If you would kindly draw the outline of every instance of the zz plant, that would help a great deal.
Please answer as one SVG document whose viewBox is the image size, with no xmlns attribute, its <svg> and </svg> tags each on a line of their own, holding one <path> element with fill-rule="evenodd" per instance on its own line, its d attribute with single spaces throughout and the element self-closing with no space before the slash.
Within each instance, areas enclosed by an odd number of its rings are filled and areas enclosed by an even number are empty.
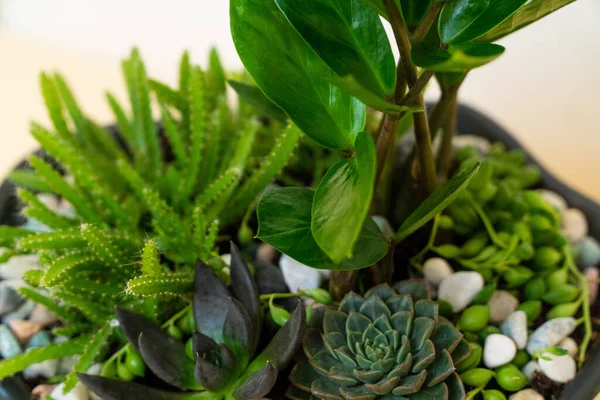
<svg viewBox="0 0 600 400">
<path fill-rule="evenodd" d="M 323 146 L 341 155 L 342 159 L 327 171 L 315 190 L 288 188 L 270 189 L 258 204 L 259 238 L 310 267 L 344 271 L 378 265 L 372 274 L 375 283 L 390 281 L 393 268 L 391 255 L 398 243 L 437 215 L 464 189 L 478 168 L 477 164 L 454 179 L 448 180 L 452 159 L 452 139 L 455 129 L 458 90 L 469 72 L 498 58 L 505 49 L 494 42 L 574 1 L 515 0 L 497 1 L 458 0 L 267 0 L 230 0 L 231 31 L 239 55 L 261 91 L 277 106 L 308 136 Z M 420 193 L 425 200 L 402 224 L 394 236 L 386 239 L 374 228 L 368 213 L 378 209 L 372 200 L 389 192 L 391 181 L 389 172 L 395 163 L 394 148 L 396 135 L 406 127 L 409 118 L 414 128 L 415 140 L 415 170 Z M 429 115 L 425 111 L 422 91 L 434 76 L 443 94 Z M 331 284 L 341 296 L 354 286 L 356 274 L 348 271 L 334 274 Z M 377 132 L 366 132 L 367 107 L 383 114 Z M 397 65 L 381 18 L 391 26 L 399 56 Z M 442 131 L 440 150 L 437 159 L 432 149 L 432 139 Z"/>
<path fill-rule="evenodd" d="M 156 322 L 162 322 L 182 307 L 194 289 L 194 266 L 197 259 L 204 260 L 225 282 L 230 278 L 216 246 L 220 232 L 233 226 L 252 210 L 257 196 L 281 170 L 293 153 L 301 134 L 295 126 L 272 120 L 265 124 L 257 117 L 265 115 L 241 100 L 238 109 L 230 107 L 226 95 L 226 78 L 214 50 L 207 72 L 191 64 L 187 53 L 182 57 L 178 90 L 148 78 L 138 51 L 134 50 L 122 66 L 132 108 L 127 112 L 110 93 L 107 98 L 117 121 L 117 131 L 100 127 L 82 112 L 64 79 L 57 74 L 41 76 L 42 93 L 53 125 L 52 130 L 33 123 L 32 132 L 47 156 L 33 155 L 29 160 L 32 171 L 19 170 L 11 177 L 20 187 L 17 192 L 25 207 L 22 212 L 45 226 L 40 232 L 18 227 L 0 227 L 0 246 L 8 249 L 2 253 L 2 263 L 14 255 L 38 254 L 43 269 L 26 272 L 25 279 L 32 286 L 20 289 L 23 295 L 49 308 L 65 322 L 54 333 L 71 338 L 68 342 L 39 349 L 0 363 L 0 376 L 5 377 L 43 360 L 73 355 L 81 356 L 67 379 L 67 390 L 77 382 L 75 372 L 87 371 L 99 350 L 115 335 L 110 325 L 116 306 L 141 314 Z M 52 210 L 39 200 L 34 191 L 54 194 L 72 205 L 72 215 L 64 215 Z M 155 123 L 152 112 L 152 96 L 157 96 L 161 114 L 160 124 Z"/>
</svg>

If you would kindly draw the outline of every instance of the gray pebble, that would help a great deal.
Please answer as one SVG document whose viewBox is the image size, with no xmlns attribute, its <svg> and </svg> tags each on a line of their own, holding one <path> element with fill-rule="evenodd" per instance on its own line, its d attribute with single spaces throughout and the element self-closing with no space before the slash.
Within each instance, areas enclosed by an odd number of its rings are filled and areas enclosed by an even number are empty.
<svg viewBox="0 0 600 400">
<path fill-rule="evenodd" d="M 32 336 L 27 343 L 25 347 L 27 349 L 31 348 L 42 347 L 51 344 L 51 340 L 49 334 L 45 331 L 40 331 Z"/>
<path fill-rule="evenodd" d="M 578 257 L 578 265 L 582 268 L 597 266 L 600 264 L 600 243 L 595 239 L 589 236 L 587 236 L 581 241 L 577 247 Z"/>
<path fill-rule="evenodd" d="M 529 381 L 532 381 L 534 373 L 538 372 L 542 372 L 541 371 L 540 367 L 537 361 L 533 360 L 531 360 L 523 367 L 521 371 Z"/>
<path fill-rule="evenodd" d="M 527 350 L 531 355 L 536 350 L 542 349 L 556 345 L 562 341 L 566 337 L 570 335 L 576 328 L 576 319 L 569 317 L 557 318 L 547 321 L 533 332 L 530 337 L 527 346 Z"/>
<path fill-rule="evenodd" d="M 584 239 L 588 234 L 588 223 L 585 215 L 581 210 L 574 208 L 570 208 L 563 212 L 561 216 L 561 231 L 569 242 L 573 244 L 577 243 Z"/>
<path fill-rule="evenodd" d="M 530 389 L 525 389 L 515 393 L 511 395 L 508 399 L 509 400 L 544 400 L 544 397 L 539 393 L 534 390 L 529 388 Z"/>
<path fill-rule="evenodd" d="M 11 358 L 22 353 L 22 350 L 18 340 L 9 328 L 5 325 L 0 325 L 0 356 L 5 359 Z"/>
<path fill-rule="evenodd" d="M 518 349 L 524 349 L 527 344 L 528 333 L 527 328 L 527 317 L 524 311 L 515 311 L 508 317 L 500 327 L 503 334 L 511 338 L 516 344 Z"/>
<path fill-rule="evenodd" d="M 23 374 L 26 379 L 30 379 L 38 377 L 50 378 L 54 376 L 57 372 L 59 361 L 58 359 L 47 360 L 36 364 L 31 365 L 24 370 L 23 369 Z"/>
<path fill-rule="evenodd" d="M 516 297 L 509 293 L 505 291 L 501 290 L 496 290 L 493 294 L 488 304 L 490 311 L 490 321 L 495 324 L 498 324 L 504 321 L 517 309 L 519 305 L 519 301 Z"/>
<path fill-rule="evenodd" d="M 40 304 L 36 304 L 29 316 L 29 320 L 40 323 L 42 327 L 46 327 L 51 325 L 58 321 L 58 317 L 54 313 L 44 306 Z"/>
<path fill-rule="evenodd" d="M 429 283 L 435 287 L 439 286 L 442 281 L 452 275 L 454 271 L 450 265 L 445 259 L 438 257 L 434 257 L 427 259 L 423 265 L 423 272 L 425 280 Z"/>
<path fill-rule="evenodd" d="M 3 322 L 7 324 L 14 320 L 23 320 L 28 318 L 32 311 L 35 306 L 35 303 L 29 300 L 27 300 L 22 304 L 15 310 L 8 314 L 7 314 L 2 318 Z"/>
<path fill-rule="evenodd" d="M 7 285 L 2 285 L 0 288 L 0 315 L 6 314 L 14 310 L 24 302 L 24 300 L 17 291 L 14 287 Z"/>
<path fill-rule="evenodd" d="M 588 281 L 588 293 L 590 304 L 594 304 L 596 301 L 598 293 L 598 280 L 600 277 L 600 270 L 596 267 L 589 267 L 585 269 L 584 274 L 585 277 Z"/>
</svg>

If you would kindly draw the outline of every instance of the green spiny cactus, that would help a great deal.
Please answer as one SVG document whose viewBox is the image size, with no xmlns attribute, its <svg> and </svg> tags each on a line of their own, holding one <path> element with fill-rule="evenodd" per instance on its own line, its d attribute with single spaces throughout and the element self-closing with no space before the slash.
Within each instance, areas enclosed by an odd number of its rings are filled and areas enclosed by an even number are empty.
<svg viewBox="0 0 600 400">
<path fill-rule="evenodd" d="M 45 232 L 33 232 L 22 228 L 0 227 L 1 263 L 18 254 L 39 254 L 42 270 L 28 271 L 23 278 L 33 287 L 22 288 L 23 295 L 46 306 L 57 314 L 66 325 L 56 328 L 57 333 L 74 338 L 76 351 L 54 345 L 0 363 L 0 377 L 4 377 L 43 359 L 81 354 L 73 372 L 67 376 L 67 389 L 76 383 L 76 372 L 83 372 L 94 360 L 100 348 L 116 338 L 109 325 L 116 305 L 159 322 L 181 307 L 193 292 L 194 264 L 198 258 L 214 268 L 217 275 L 227 282 L 229 278 L 216 248 L 220 228 L 229 227 L 240 219 L 253 204 L 260 192 L 282 169 L 292 154 L 301 132 L 278 121 L 265 122 L 256 118 L 260 115 L 241 101 L 237 110 L 231 107 L 226 96 L 226 78 L 216 52 L 212 51 L 207 72 L 190 63 L 187 53 L 182 57 L 178 89 L 149 79 L 138 51 L 134 49 L 122 65 L 130 106 L 125 107 L 109 92 L 107 100 L 114 114 L 118 132 L 102 128 L 85 115 L 65 80 L 59 74 L 42 74 L 40 80 L 43 96 L 53 127 L 49 128 L 33 123 L 30 131 L 49 157 L 30 156 L 29 163 L 34 171 L 17 171 L 10 176 L 23 187 L 17 192 L 25 205 L 23 213 L 48 227 Z M 71 205 L 74 215 L 62 215 L 45 205 L 34 193 L 39 191 L 53 194 Z M 163 120 L 157 124 L 152 113 L 155 97 Z M 272 143 L 265 156 L 264 143 Z"/>
</svg>

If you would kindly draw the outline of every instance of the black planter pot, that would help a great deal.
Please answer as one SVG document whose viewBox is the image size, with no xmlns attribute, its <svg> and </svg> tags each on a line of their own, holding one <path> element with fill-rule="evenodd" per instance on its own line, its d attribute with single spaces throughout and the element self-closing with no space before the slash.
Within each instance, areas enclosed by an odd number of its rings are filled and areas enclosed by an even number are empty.
<svg viewBox="0 0 600 400">
<path fill-rule="evenodd" d="M 540 167 L 542 174 L 541 186 L 558 193 L 564 197 L 570 206 L 582 210 L 586 216 L 589 224 L 589 235 L 600 241 L 600 205 L 587 197 L 576 191 L 555 177 L 541 165 L 527 152 L 527 161 Z M 474 134 L 494 142 L 501 142 L 509 149 L 518 149 L 523 147 L 517 140 L 502 127 L 488 117 L 468 106 L 460 105 L 458 112 L 458 131 L 465 133 Z M 592 400 L 596 394 L 600 393 L 600 347 L 590 355 L 586 364 L 573 381 L 567 385 L 559 400 Z M 15 193 L 14 185 L 9 182 L 4 182 L 0 187 L 0 225 L 19 225 L 23 220 L 18 214 L 19 205 Z M 0 385 L 0 399 L 3 399 L 2 394 L 2 385 Z M 9 385 L 13 385 L 12 380 Z"/>
</svg>

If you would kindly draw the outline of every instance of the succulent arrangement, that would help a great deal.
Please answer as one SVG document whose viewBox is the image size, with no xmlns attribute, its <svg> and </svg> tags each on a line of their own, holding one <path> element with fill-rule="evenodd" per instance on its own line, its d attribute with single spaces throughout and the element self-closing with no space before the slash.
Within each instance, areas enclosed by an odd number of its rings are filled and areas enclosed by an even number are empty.
<svg viewBox="0 0 600 400">
<path fill-rule="evenodd" d="M 211 52 L 206 70 L 191 63 L 186 53 L 181 60 L 177 89 L 149 78 L 137 49 L 122 64 L 130 104 L 129 111 L 111 94 L 106 95 L 117 125 L 104 129 L 83 113 L 65 81 L 59 74 L 41 74 L 42 92 L 53 126 L 50 130 L 34 123 L 31 131 L 44 151 L 29 158 L 30 168 L 12 173 L 28 222 L 20 227 L 0 226 L 0 264 L 32 256 L 41 266 L 26 271 L 20 293 L 56 315 L 54 343 L 32 346 L 22 354 L 3 353 L 2 335 L 12 333 L 0 326 L 0 379 L 53 359 L 76 357 L 69 371 L 47 377 L 57 388 L 49 395 L 56 400 L 77 387 L 105 398 L 249 400 L 271 398 L 346 400 L 402 399 L 493 400 L 560 391 L 586 360 L 593 330 L 590 309 L 599 276 L 579 269 L 600 264 L 600 245 L 587 235 L 587 222 L 580 211 L 568 209 L 558 194 L 539 190 L 540 169 L 527 163 L 525 154 L 479 138 L 455 136 L 459 89 L 471 70 L 486 65 L 502 55 L 504 47 L 494 43 L 575 0 L 348 0 L 229 0 L 232 37 L 246 71 L 226 75 L 215 50 Z M 435 79 L 442 92 L 439 102 L 427 113 L 422 91 Z M 228 86 L 237 94 L 237 107 L 230 102 Z M 383 20 L 390 24 L 394 40 L 388 39 Z M 48 193 L 61 207 L 48 206 Z M 161 111 L 158 123 L 152 109 Z M 401 57 L 394 59 L 393 44 Z"/>
</svg>

